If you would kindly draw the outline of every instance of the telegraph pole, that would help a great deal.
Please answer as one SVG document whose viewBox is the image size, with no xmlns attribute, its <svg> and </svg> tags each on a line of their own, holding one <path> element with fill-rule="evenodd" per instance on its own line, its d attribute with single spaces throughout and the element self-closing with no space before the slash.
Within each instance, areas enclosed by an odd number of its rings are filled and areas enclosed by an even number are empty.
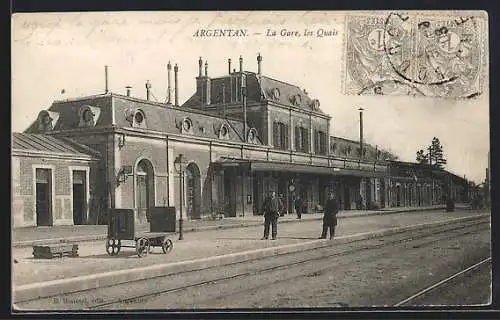
<svg viewBox="0 0 500 320">
<path fill-rule="evenodd" d="M 359 112 L 360 126 L 360 159 L 362 159 L 364 158 L 364 154 L 363 135 L 363 113 L 364 109 L 362 108 L 357 109 L 361 112 Z"/>
</svg>

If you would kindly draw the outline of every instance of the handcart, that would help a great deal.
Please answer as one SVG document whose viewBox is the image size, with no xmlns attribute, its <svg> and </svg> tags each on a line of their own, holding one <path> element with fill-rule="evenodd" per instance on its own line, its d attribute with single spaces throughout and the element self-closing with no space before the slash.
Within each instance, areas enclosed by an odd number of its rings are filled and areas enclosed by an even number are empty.
<svg viewBox="0 0 500 320">
<path fill-rule="evenodd" d="M 149 231 L 138 233 L 135 232 L 135 214 L 133 209 L 112 209 L 110 213 L 110 218 L 108 226 L 108 233 L 106 243 L 106 252 L 111 256 L 117 256 L 123 247 L 128 248 L 135 248 L 137 255 L 140 257 L 146 256 L 151 251 L 151 247 L 161 247 L 164 254 L 169 253 L 173 248 L 173 242 L 167 237 L 169 233 L 175 233 L 175 207 L 154 207 L 150 209 L 150 226 Z M 135 243 L 135 245 L 124 243 L 122 241 Z"/>
</svg>

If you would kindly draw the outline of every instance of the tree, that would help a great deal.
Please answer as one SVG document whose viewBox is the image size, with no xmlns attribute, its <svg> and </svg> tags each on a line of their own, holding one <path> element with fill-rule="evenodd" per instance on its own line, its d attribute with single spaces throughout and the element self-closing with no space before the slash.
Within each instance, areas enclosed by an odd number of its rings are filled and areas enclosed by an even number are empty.
<svg viewBox="0 0 500 320">
<path fill-rule="evenodd" d="M 431 144 L 427 147 L 425 151 L 421 149 L 416 152 L 416 161 L 421 164 L 426 163 L 433 167 L 437 168 L 442 169 L 447 162 L 444 156 L 443 147 L 438 138 L 437 137 L 433 137 Z"/>
<path fill-rule="evenodd" d="M 416 161 L 421 164 L 429 163 L 428 162 L 428 154 L 424 153 L 424 151 L 425 150 L 421 149 L 417 151 L 416 156 Z"/>
<path fill-rule="evenodd" d="M 443 146 L 442 145 L 437 137 L 433 137 L 430 148 L 431 154 L 431 164 L 440 169 L 442 169 L 447 162 L 447 161 L 444 156 L 443 150 Z"/>
<path fill-rule="evenodd" d="M 382 150 L 380 153 L 380 157 L 385 160 L 393 161 L 397 161 L 398 160 L 398 156 L 397 156 L 391 152 L 386 150 Z"/>
</svg>

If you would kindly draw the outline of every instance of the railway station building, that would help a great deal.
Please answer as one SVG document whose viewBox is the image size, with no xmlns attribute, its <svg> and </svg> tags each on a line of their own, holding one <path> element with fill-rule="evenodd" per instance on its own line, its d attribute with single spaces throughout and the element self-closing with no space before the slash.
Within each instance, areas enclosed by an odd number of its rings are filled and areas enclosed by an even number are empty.
<svg viewBox="0 0 500 320">
<path fill-rule="evenodd" d="M 40 226 L 39 215 L 50 216 L 43 224 L 107 224 L 109 208 L 133 208 L 138 222 L 147 222 L 149 208 L 156 206 L 175 206 L 179 216 L 181 204 L 186 219 L 198 219 L 221 213 L 228 217 L 262 214 L 261 209 L 264 198 L 272 189 L 282 196 L 286 212 L 293 213 L 293 200 L 299 195 L 305 202 L 309 213 L 320 209 L 330 191 L 337 193 L 343 210 L 383 208 L 397 206 L 421 206 L 442 203 L 445 192 L 449 189 L 457 201 L 464 193 L 465 181 L 445 171 L 428 168 L 424 165 L 396 161 L 389 152 L 367 144 L 330 135 L 334 130 L 332 117 L 321 110 L 320 101 L 297 86 L 261 74 L 262 56 L 257 56 L 257 72 L 244 71 L 242 57 L 237 71 L 228 60 L 228 74 L 217 77 L 209 77 L 207 61 L 198 60 L 199 72 L 192 85 L 195 89 L 191 97 L 181 105 L 178 100 L 178 66 L 168 65 L 168 97 L 165 104 L 153 101 L 146 83 L 146 99 L 134 98 L 128 88 L 125 94 L 107 92 L 97 95 L 54 101 L 47 110 L 42 110 L 25 133 L 13 133 L 13 226 Z M 75 180 L 83 183 L 84 194 L 74 188 Z M 44 191 L 43 181 L 49 184 L 51 192 Z M 51 203 L 42 208 L 33 203 Z M 78 208 L 79 201 L 85 204 L 84 209 Z M 172 68 L 174 81 L 171 89 Z M 19 185 L 31 185 L 25 189 Z"/>
</svg>

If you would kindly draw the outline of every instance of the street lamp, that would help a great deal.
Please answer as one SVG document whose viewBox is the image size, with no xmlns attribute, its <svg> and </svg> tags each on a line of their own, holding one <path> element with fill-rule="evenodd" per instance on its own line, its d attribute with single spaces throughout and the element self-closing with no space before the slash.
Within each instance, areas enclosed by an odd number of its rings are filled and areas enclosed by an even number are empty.
<svg viewBox="0 0 500 320">
<path fill-rule="evenodd" d="M 247 96 L 247 95 L 246 75 L 242 72 L 241 78 L 241 91 L 243 110 L 243 136 L 246 140 L 247 138 L 247 100 L 246 102 Z"/>
<path fill-rule="evenodd" d="M 179 154 L 174 161 L 174 166 L 175 170 L 179 173 L 179 192 L 180 206 L 179 227 L 179 239 L 177 240 L 183 240 L 183 194 L 184 190 L 183 185 L 183 179 L 184 171 L 186 163 L 186 159 L 184 158 L 183 154 Z"/>
</svg>

